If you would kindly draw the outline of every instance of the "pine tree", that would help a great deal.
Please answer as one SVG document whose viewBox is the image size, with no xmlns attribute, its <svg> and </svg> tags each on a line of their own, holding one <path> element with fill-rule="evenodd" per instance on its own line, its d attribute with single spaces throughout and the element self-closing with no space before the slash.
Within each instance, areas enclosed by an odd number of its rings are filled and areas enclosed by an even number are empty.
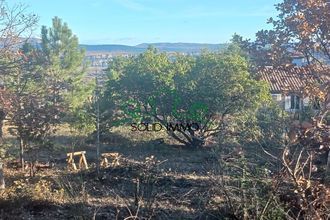
<svg viewBox="0 0 330 220">
<path fill-rule="evenodd" d="M 42 41 L 40 47 L 36 47 L 26 44 L 21 48 L 22 58 L 20 61 L 21 65 L 15 69 L 16 73 L 11 76 L 11 80 L 7 81 L 7 87 L 12 94 L 11 99 L 12 108 L 10 114 L 10 121 L 13 126 L 12 133 L 18 138 L 20 145 L 20 153 L 22 168 L 24 168 L 24 151 L 30 147 L 44 147 L 48 142 L 48 138 L 55 130 L 56 126 L 68 119 L 72 119 L 78 109 L 80 109 L 86 98 L 92 90 L 88 83 L 85 83 L 86 66 L 84 63 L 84 51 L 79 48 L 78 38 L 71 31 L 66 23 L 62 23 L 61 19 L 55 17 L 51 28 L 42 27 Z"/>
<path fill-rule="evenodd" d="M 45 72 L 48 76 L 48 85 L 52 92 L 54 105 L 58 105 L 63 104 L 66 112 L 73 113 L 79 109 L 86 99 L 86 97 L 90 95 L 92 90 L 92 86 L 84 81 L 86 74 L 86 64 L 84 61 L 85 51 L 79 47 L 78 39 L 68 27 L 67 23 L 63 23 L 61 19 L 56 16 L 53 20 L 53 26 L 50 28 L 42 27 L 42 41 L 41 48 L 44 60 L 41 61 Z"/>
</svg>

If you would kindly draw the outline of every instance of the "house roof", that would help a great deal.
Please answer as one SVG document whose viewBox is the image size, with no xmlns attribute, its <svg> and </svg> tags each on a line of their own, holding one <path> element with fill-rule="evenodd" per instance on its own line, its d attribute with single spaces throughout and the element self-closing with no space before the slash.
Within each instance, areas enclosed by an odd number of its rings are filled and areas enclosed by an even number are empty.
<svg viewBox="0 0 330 220">
<path fill-rule="evenodd" d="M 258 75 L 259 79 L 265 81 L 269 83 L 271 92 L 275 93 L 292 92 L 301 92 L 304 87 L 309 84 L 313 84 L 319 82 L 317 77 L 310 69 L 303 67 L 292 67 L 282 68 L 264 67 L 258 71 Z"/>
</svg>

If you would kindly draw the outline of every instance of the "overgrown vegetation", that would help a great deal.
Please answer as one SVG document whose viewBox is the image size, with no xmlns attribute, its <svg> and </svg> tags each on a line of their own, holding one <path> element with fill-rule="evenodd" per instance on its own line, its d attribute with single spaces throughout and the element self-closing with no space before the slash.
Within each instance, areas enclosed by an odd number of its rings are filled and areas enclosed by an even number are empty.
<svg viewBox="0 0 330 220">
<path fill-rule="evenodd" d="M 158 123 L 166 127 L 171 123 L 185 126 L 195 124 L 196 128 L 188 126 L 184 129 L 166 129 L 169 135 L 184 145 L 196 147 L 203 146 L 209 137 L 225 133 L 237 124 L 235 131 L 231 135 L 236 136 L 241 133 L 239 129 L 244 130 L 246 126 L 253 126 L 244 124 L 252 121 L 260 107 L 270 99 L 267 86 L 263 83 L 252 79 L 248 72 L 248 65 L 245 59 L 233 50 L 229 50 L 221 53 L 210 53 L 206 52 L 197 58 L 186 56 L 169 57 L 165 54 L 158 53 L 155 49 L 150 48 L 145 52 L 137 57 L 125 59 L 119 58 L 110 63 L 109 72 L 109 79 L 103 101 L 105 103 L 110 99 L 111 104 L 116 106 L 114 117 L 118 117 L 121 123 L 131 124 L 136 122 L 139 129 L 139 122 Z M 117 121 L 107 123 L 111 125 L 118 125 Z M 117 120 L 112 117 L 103 120 Z M 105 105 L 110 107 L 110 103 Z"/>
<path fill-rule="evenodd" d="M 329 4 L 324 1 L 285 0 L 277 6 L 279 17 L 269 21 L 275 27 L 271 30 L 258 32 L 256 41 L 252 42 L 235 34 L 227 50 L 216 52 L 203 51 L 199 56 L 168 55 L 151 48 L 136 56 L 126 58 L 118 56 L 109 62 L 105 83 L 101 85 L 86 80 L 86 69 L 88 64 L 84 62 L 84 51 L 80 49 L 78 39 L 60 18 L 55 17 L 50 28 L 42 27 L 40 44 L 32 44 L 29 38 L 37 23 L 37 16 L 27 13 L 22 5 L 11 9 L 4 1 L 0 1 L 0 81 L 0 116 L 3 133 L 1 140 L 0 189 L 0 219 L 66 219 L 314 219 L 328 219 L 330 215 L 330 198 L 329 183 L 330 179 L 329 78 Z M 284 68 L 294 65 L 290 59 L 292 51 L 301 52 L 308 61 L 307 65 L 318 78 L 317 84 L 304 86 L 301 91 L 312 100 L 319 100 L 319 111 L 304 112 L 299 121 L 293 119 L 276 103 L 272 101 L 267 84 L 258 80 L 256 74 L 258 67 L 269 65 Z M 82 171 L 67 171 L 64 153 L 85 150 L 90 169 Z M 101 152 L 117 152 L 122 156 L 112 166 L 99 169 L 100 158 L 96 151 L 95 144 L 100 145 Z M 19 161 L 11 159 L 20 157 Z"/>
</svg>

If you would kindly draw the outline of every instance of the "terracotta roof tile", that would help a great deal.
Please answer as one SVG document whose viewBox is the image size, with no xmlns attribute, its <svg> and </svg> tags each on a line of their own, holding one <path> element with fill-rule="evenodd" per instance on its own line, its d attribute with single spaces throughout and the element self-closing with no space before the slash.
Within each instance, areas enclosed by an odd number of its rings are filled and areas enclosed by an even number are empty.
<svg viewBox="0 0 330 220">
<path fill-rule="evenodd" d="M 310 69 L 301 67 L 279 68 L 268 67 L 264 67 L 258 71 L 259 79 L 268 82 L 270 85 L 271 92 L 281 92 L 285 91 L 292 92 L 300 92 L 307 84 L 316 83 L 318 82 L 316 75 L 314 75 Z"/>
</svg>

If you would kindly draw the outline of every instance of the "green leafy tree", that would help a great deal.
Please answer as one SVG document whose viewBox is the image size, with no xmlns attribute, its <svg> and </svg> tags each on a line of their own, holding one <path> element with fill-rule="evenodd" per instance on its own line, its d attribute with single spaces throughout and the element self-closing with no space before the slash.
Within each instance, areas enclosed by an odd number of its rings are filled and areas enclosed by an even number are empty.
<svg viewBox="0 0 330 220">
<path fill-rule="evenodd" d="M 222 53 L 211 53 L 205 52 L 199 57 L 180 56 L 170 57 L 163 53 L 158 53 L 154 48 L 149 48 L 146 52 L 136 57 L 130 58 L 124 62 L 116 60 L 110 63 L 109 73 L 110 77 L 105 94 L 110 95 L 118 107 L 117 117 L 123 119 L 125 123 L 141 122 L 147 119 L 161 124 L 166 127 L 171 123 L 180 123 L 184 125 L 196 123 L 199 128 L 191 127 L 184 129 L 167 129 L 168 134 L 179 142 L 188 146 L 202 146 L 207 138 L 226 131 L 229 124 L 233 125 L 235 118 L 244 112 L 255 113 L 263 101 L 269 98 L 268 87 L 264 84 L 254 80 L 249 75 L 247 62 L 236 50 L 232 49 Z"/>
<path fill-rule="evenodd" d="M 1 85 L 0 96 L 0 111 L 1 119 L 0 125 L 2 130 L 2 120 L 14 109 L 15 103 L 14 101 L 17 96 L 13 94 L 10 88 L 7 88 L 7 84 L 12 84 L 12 79 L 20 75 L 24 56 L 17 50 L 23 43 L 28 41 L 33 31 L 38 20 L 38 17 L 34 14 L 26 12 L 27 7 L 23 4 L 16 4 L 11 6 L 5 1 L 0 1 L 0 45 L 1 43 L 0 52 L 0 81 Z"/>
<path fill-rule="evenodd" d="M 82 123 L 86 115 L 83 107 L 88 101 L 88 97 L 92 96 L 93 86 L 93 82 L 86 81 L 86 69 L 87 65 L 84 61 L 85 51 L 79 47 L 78 38 L 72 33 L 67 24 L 62 22 L 61 18 L 55 17 L 51 28 L 42 27 L 41 36 L 42 36 L 41 53 L 43 58 L 40 62 L 44 72 L 47 76 L 47 83 L 53 97 L 53 101 L 54 105 L 61 106 L 63 115 L 61 116 L 65 116 L 64 120 L 77 128 L 79 125 L 75 122 Z"/>
<path fill-rule="evenodd" d="M 16 136 L 20 144 L 20 156 L 22 168 L 24 168 L 24 151 L 33 146 L 34 148 L 44 146 L 47 142 L 47 138 L 53 131 L 52 126 L 56 125 L 59 122 L 57 116 L 60 112 L 61 109 L 54 105 L 52 101 L 53 98 L 46 83 L 48 78 L 44 75 L 42 69 L 38 66 L 39 58 L 38 51 L 30 45 L 25 44 L 22 49 L 21 53 L 24 54 L 19 66 L 14 71 L 7 79 L 6 84 L 6 88 L 10 95 L 8 97 L 11 103 L 8 113 L 10 119 L 9 122 L 13 126 L 9 132 Z"/>
<path fill-rule="evenodd" d="M 53 133 L 57 125 L 64 122 L 75 122 L 83 112 L 82 106 L 91 93 L 92 85 L 84 81 L 86 66 L 84 62 L 84 51 L 79 48 L 78 39 L 72 33 L 66 23 L 62 23 L 61 19 L 55 17 L 51 28 L 42 27 L 42 41 L 40 47 L 36 47 L 25 43 L 20 52 L 22 55 L 19 61 L 20 63 L 6 80 L 6 87 L 11 93 L 11 100 L 10 121 L 13 126 L 12 133 L 18 137 L 20 143 L 20 147 L 22 167 L 24 167 L 24 151 L 30 147 L 43 147 L 48 141 L 49 135 Z"/>
</svg>

